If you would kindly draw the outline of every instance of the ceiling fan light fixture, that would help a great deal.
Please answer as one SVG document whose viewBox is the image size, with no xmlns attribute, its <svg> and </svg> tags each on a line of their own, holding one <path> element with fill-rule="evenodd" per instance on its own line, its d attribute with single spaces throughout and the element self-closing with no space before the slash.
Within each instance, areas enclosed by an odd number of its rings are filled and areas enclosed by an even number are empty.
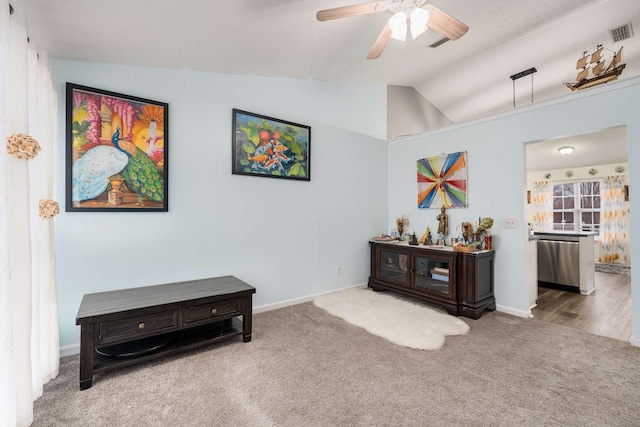
<svg viewBox="0 0 640 427">
<path fill-rule="evenodd" d="M 407 21 L 408 19 L 406 14 L 403 10 L 394 14 L 388 21 L 388 25 L 391 31 L 391 38 L 401 41 L 406 41 L 407 25 Z"/>
<path fill-rule="evenodd" d="M 315 14 L 318 21 L 326 21 L 387 11 L 393 14 L 384 25 L 366 57 L 371 60 L 380 57 L 392 38 L 402 41 L 406 40 L 408 31 L 411 31 L 411 35 L 414 40 L 428 29 L 432 29 L 443 36 L 439 44 L 449 40 L 456 40 L 463 36 L 469 30 L 468 26 L 435 6 L 427 4 L 427 0 L 382 0 L 321 10 Z"/>
<path fill-rule="evenodd" d="M 565 146 L 558 149 L 559 153 L 563 155 L 567 155 L 571 154 L 574 150 L 574 147 L 569 146 Z"/>
<path fill-rule="evenodd" d="M 409 17 L 411 35 L 414 40 L 416 39 L 423 33 L 428 29 L 427 25 L 429 18 L 429 11 L 425 9 L 419 8 L 415 8 L 411 10 Z"/>
</svg>

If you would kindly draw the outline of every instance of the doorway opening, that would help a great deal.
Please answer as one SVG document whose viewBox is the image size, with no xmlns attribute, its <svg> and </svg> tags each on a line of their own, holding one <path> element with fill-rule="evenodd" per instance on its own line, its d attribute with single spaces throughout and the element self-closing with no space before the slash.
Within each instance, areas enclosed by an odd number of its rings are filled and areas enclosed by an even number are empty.
<svg viewBox="0 0 640 427">
<path fill-rule="evenodd" d="M 621 206 L 616 207 L 621 213 L 616 218 L 616 238 L 610 237 L 611 208 L 611 194 L 626 185 L 628 191 L 628 170 L 626 126 L 619 126 L 587 134 L 526 143 L 525 150 L 528 194 L 526 208 L 527 219 L 534 229 L 544 227 L 544 231 L 555 233 L 573 233 L 594 232 L 594 260 L 593 267 L 584 271 L 584 266 L 580 266 L 580 274 L 593 274 L 596 289 L 587 295 L 542 283 L 537 289 L 529 290 L 529 295 L 535 295 L 535 301 L 529 301 L 534 318 L 617 339 L 628 341 L 632 338 L 632 313 L 631 298 L 629 208 L 628 196 Z M 571 154 L 562 155 L 559 148 L 573 147 Z M 546 204 L 547 208 L 541 208 L 541 199 Z M 543 216 L 538 214 L 543 209 L 547 213 Z M 545 197 L 539 191 L 549 191 Z M 621 203 L 616 193 L 616 203 Z M 537 272 L 537 265 L 530 270 Z M 532 190 L 536 195 L 530 197 Z"/>
</svg>

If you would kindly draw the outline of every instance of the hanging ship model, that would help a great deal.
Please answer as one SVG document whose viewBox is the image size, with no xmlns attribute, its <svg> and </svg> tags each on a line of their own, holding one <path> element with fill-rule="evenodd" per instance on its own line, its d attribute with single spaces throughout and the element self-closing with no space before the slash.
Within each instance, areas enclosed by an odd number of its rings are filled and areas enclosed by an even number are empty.
<svg viewBox="0 0 640 427">
<path fill-rule="evenodd" d="M 621 62 L 622 58 L 622 47 L 616 52 L 605 48 L 601 45 L 597 45 L 595 49 L 584 51 L 582 57 L 578 59 L 576 67 L 577 75 L 574 82 L 564 83 L 568 88 L 573 91 L 579 90 L 616 80 L 627 65 Z"/>
</svg>

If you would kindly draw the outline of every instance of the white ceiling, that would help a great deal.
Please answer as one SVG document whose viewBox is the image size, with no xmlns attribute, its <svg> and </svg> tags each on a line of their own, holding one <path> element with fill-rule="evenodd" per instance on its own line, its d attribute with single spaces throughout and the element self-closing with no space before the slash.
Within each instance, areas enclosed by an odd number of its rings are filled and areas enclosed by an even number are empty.
<svg viewBox="0 0 640 427">
<path fill-rule="evenodd" d="M 570 91 L 563 86 L 581 52 L 599 43 L 616 50 L 624 45 L 623 61 L 628 64 L 620 79 L 640 76 L 640 36 L 613 44 L 607 30 L 630 22 L 640 32 L 640 0 L 484 0 L 430 0 L 432 4 L 470 26 L 468 33 L 457 41 L 450 41 L 435 49 L 428 46 L 442 37 L 432 29 L 415 40 L 400 42 L 392 39 L 380 59 L 367 60 L 366 55 L 391 14 L 384 12 L 318 23 L 315 17 L 317 10 L 362 3 L 357 0 L 122 0 L 97 1 L 75 0 L 11 0 L 15 8 L 26 4 L 31 37 L 54 58 L 227 73 L 352 82 L 374 82 L 413 87 L 456 124 L 514 109 L 514 95 L 517 107 L 547 100 L 570 95 Z M 535 66 L 537 73 L 516 81 L 515 89 L 510 76 Z"/>
<path fill-rule="evenodd" d="M 557 169 L 584 167 L 603 164 L 627 163 L 627 147 L 626 126 L 618 126 L 587 134 L 555 138 L 550 140 L 533 143 L 526 145 L 527 171 L 545 171 Z M 574 152 L 569 155 L 561 155 L 557 149 L 566 146 L 574 147 Z"/>
</svg>

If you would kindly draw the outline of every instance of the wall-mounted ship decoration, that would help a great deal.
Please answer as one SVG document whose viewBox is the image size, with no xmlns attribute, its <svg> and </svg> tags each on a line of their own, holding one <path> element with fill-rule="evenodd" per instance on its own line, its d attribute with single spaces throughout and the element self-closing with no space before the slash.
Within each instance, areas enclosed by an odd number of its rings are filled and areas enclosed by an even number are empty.
<svg viewBox="0 0 640 427">
<path fill-rule="evenodd" d="M 621 63 L 622 57 L 622 47 L 616 52 L 603 47 L 603 45 L 597 45 L 596 47 L 583 52 L 582 56 L 578 59 L 576 67 L 577 75 L 574 82 L 564 83 L 568 88 L 573 91 L 579 90 L 616 80 L 627 64 Z"/>
</svg>

